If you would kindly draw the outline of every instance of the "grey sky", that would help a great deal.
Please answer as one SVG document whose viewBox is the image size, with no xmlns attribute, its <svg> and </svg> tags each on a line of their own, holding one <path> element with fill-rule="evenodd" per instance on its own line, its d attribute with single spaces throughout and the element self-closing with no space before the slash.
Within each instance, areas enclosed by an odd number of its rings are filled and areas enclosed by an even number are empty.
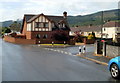
<svg viewBox="0 0 120 83">
<path fill-rule="evenodd" d="M 94 0 L 86 0 L 88 1 L 82 0 L 0 0 L 0 21 L 11 20 L 22 19 L 24 14 L 38 14 L 43 13 L 49 15 L 62 15 L 63 11 L 67 11 L 68 13 L 68 15 L 84 15 L 94 13 L 99 11 L 106 10 L 117 9 L 118 7 L 118 1 L 120 0 L 96 0 L 98 1 Z"/>
</svg>

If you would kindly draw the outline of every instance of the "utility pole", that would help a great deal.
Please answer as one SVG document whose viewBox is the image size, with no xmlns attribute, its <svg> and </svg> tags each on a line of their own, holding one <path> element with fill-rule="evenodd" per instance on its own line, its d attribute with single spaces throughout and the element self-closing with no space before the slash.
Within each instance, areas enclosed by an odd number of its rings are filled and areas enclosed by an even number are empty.
<svg viewBox="0 0 120 83">
<path fill-rule="evenodd" d="M 102 10 L 101 15 L 101 24 L 102 22 L 101 27 L 101 41 L 103 37 L 102 34 L 103 23 L 104 25 L 103 20 L 104 19 L 103 14 L 104 12 Z"/>
</svg>

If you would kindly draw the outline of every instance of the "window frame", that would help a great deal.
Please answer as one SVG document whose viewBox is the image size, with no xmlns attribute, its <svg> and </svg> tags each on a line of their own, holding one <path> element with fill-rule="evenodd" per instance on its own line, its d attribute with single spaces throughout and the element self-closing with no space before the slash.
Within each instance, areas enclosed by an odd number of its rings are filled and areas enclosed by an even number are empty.
<svg viewBox="0 0 120 83">
<path fill-rule="evenodd" d="M 35 28 L 49 28 L 49 22 L 35 22 Z M 47 27 L 46 25 L 47 23 Z"/>
<path fill-rule="evenodd" d="M 36 38 L 39 39 L 41 38 L 41 35 L 40 34 L 36 34 Z"/>
<path fill-rule="evenodd" d="M 48 37 L 47 33 L 46 35 L 45 33 L 43 36 L 43 39 L 47 39 Z"/>
</svg>

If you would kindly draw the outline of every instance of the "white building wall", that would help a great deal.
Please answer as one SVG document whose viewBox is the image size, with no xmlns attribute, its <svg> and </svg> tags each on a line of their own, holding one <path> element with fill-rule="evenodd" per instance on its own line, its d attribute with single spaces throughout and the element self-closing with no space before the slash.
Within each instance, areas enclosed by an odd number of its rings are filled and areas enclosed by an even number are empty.
<svg viewBox="0 0 120 83">
<path fill-rule="evenodd" d="M 103 35 L 103 38 L 114 38 L 115 36 L 116 28 L 115 27 L 111 27 L 107 28 L 109 27 L 106 27 L 102 28 L 102 33 L 106 35 Z"/>
<path fill-rule="evenodd" d="M 116 33 L 120 33 L 120 27 L 116 27 Z"/>
<path fill-rule="evenodd" d="M 27 31 L 31 31 L 31 23 L 28 23 L 27 26 Z"/>
</svg>

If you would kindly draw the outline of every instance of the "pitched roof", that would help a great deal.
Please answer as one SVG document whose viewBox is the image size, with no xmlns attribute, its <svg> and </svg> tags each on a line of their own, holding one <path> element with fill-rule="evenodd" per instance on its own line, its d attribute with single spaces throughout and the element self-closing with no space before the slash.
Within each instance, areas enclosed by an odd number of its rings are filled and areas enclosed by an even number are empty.
<svg viewBox="0 0 120 83">
<path fill-rule="evenodd" d="M 110 21 L 111 22 L 107 22 L 105 25 L 104 23 L 104 27 L 109 27 L 107 28 L 112 27 L 120 27 L 120 22 Z"/>
<path fill-rule="evenodd" d="M 50 19 L 50 20 L 55 22 L 58 23 L 63 20 L 65 20 L 63 16 L 51 16 L 47 15 L 48 19 Z"/>
<path fill-rule="evenodd" d="M 27 21 L 31 19 L 31 18 L 35 16 L 36 15 L 29 14 L 25 14 L 24 16 L 26 20 Z"/>
<path fill-rule="evenodd" d="M 80 31 L 83 32 L 93 32 L 91 31 L 95 32 L 94 31 L 98 32 L 102 30 L 100 29 L 103 27 L 99 26 L 80 26 L 78 27 L 72 27 L 70 28 L 72 32 Z"/>
<path fill-rule="evenodd" d="M 27 18 L 28 19 L 30 19 L 26 21 L 29 22 L 31 22 L 35 19 L 41 15 L 43 15 L 49 19 L 51 21 L 56 22 L 54 23 L 59 23 L 61 21 L 65 21 L 64 17 L 62 16 L 54 16 L 41 14 L 37 14 L 39 15 L 33 15 L 32 17 L 32 15 Z"/>
</svg>

